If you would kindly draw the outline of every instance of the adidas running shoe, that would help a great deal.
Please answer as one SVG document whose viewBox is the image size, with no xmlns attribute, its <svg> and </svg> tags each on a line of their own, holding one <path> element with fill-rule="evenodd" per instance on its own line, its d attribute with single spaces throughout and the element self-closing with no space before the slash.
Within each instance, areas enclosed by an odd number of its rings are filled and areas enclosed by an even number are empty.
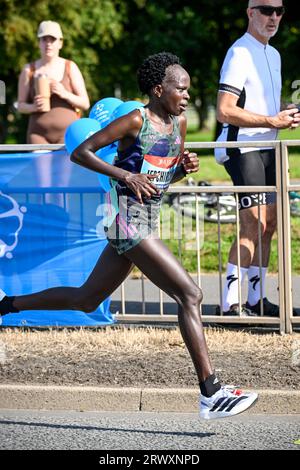
<svg viewBox="0 0 300 470">
<path fill-rule="evenodd" d="M 258 397 L 256 393 L 244 393 L 243 391 L 232 386 L 225 385 L 213 395 L 210 397 L 206 397 L 200 394 L 200 417 L 204 419 L 213 419 L 229 417 L 247 410 L 250 406 L 254 404 Z"/>
</svg>

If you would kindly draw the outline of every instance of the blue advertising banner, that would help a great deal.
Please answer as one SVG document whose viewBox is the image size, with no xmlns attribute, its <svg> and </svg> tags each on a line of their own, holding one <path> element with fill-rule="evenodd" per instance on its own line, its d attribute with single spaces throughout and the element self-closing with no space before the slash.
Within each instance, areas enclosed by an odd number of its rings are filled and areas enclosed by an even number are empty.
<svg viewBox="0 0 300 470">
<path fill-rule="evenodd" d="M 0 154 L 0 287 L 9 295 L 22 295 L 57 286 L 80 286 L 90 273 L 107 243 L 104 234 L 102 220 L 104 194 L 98 179 L 102 177 L 70 162 L 68 153 L 64 150 L 52 152 L 40 152 Z M 8 326 L 93 326 L 113 323 L 114 319 L 109 309 L 111 299 L 107 298 L 94 313 L 88 314 L 78 311 L 28 311 L 4 316 L 2 324 Z"/>
</svg>

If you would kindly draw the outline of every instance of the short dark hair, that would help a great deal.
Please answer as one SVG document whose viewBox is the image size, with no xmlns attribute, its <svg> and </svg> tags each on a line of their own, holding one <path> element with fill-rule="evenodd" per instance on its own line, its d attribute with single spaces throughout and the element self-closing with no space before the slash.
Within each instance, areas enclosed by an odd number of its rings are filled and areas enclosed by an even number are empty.
<svg viewBox="0 0 300 470">
<path fill-rule="evenodd" d="M 169 66 L 174 65 L 180 65 L 180 59 L 175 55 L 171 53 L 167 52 L 161 52 L 150 56 L 146 58 L 140 67 L 137 72 L 138 85 L 142 93 L 149 94 L 152 88 L 157 85 L 162 83 L 166 75 L 166 70 Z"/>
</svg>

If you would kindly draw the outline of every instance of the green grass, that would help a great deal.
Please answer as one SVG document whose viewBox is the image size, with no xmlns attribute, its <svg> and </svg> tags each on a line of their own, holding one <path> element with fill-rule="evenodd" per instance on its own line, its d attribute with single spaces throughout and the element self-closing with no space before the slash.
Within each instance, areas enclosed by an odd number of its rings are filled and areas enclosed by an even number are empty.
<svg viewBox="0 0 300 470">
<path fill-rule="evenodd" d="M 166 244 L 174 254 L 175 256 L 179 258 L 186 270 L 192 273 L 197 272 L 197 263 L 195 233 L 195 223 L 193 223 L 193 230 L 190 235 L 183 234 L 182 238 L 179 240 L 177 228 L 176 217 L 174 223 L 174 213 L 173 209 L 164 204 L 162 208 L 162 220 L 165 222 L 170 216 L 171 224 L 170 237 L 163 239 Z M 218 271 L 219 264 L 218 241 L 218 228 L 217 224 L 204 222 L 200 224 L 200 231 L 203 230 L 203 243 L 201 244 L 200 255 L 201 272 L 214 273 Z M 292 270 L 294 274 L 300 274 L 300 268 L 299 264 L 300 254 L 300 217 L 291 217 L 292 261 Z M 220 246 L 221 255 L 222 271 L 226 270 L 229 250 L 236 236 L 236 226 L 233 224 L 223 224 L 221 227 L 221 248 Z M 278 251 L 277 236 L 276 233 L 272 241 L 269 268 L 269 272 L 278 273 Z"/>
<path fill-rule="evenodd" d="M 192 175 L 196 181 L 203 180 L 213 183 L 220 183 L 224 182 L 231 183 L 230 177 L 228 175 L 223 165 L 217 164 L 213 155 L 199 155 L 199 161 L 200 167 L 199 172 Z M 300 179 L 300 151 L 299 153 L 291 154 L 289 158 L 290 176 L 291 180 Z"/>
<path fill-rule="evenodd" d="M 212 141 L 214 136 L 213 131 L 207 130 L 201 131 L 189 129 L 188 130 L 186 138 L 186 142 L 210 142 Z"/>
<path fill-rule="evenodd" d="M 196 151 L 200 159 L 200 171 L 193 176 L 197 181 L 204 180 L 211 182 L 219 182 L 224 181 L 231 182 L 223 166 L 216 163 L 214 156 L 213 150 L 205 149 L 206 150 Z M 292 179 L 300 179 L 300 148 L 296 147 L 289 147 L 289 155 L 290 177 Z M 212 142 L 214 136 L 212 131 L 188 131 L 186 139 L 186 146 L 188 149 L 188 142 Z M 300 140 L 300 127 L 295 130 L 283 130 L 279 132 L 279 140 Z"/>
<path fill-rule="evenodd" d="M 279 140 L 300 140 L 300 128 L 298 128 L 293 130 L 285 129 L 280 131 L 278 136 Z"/>
<path fill-rule="evenodd" d="M 213 224 L 205 222 L 204 225 L 203 244 L 200 251 L 201 267 L 201 272 L 217 272 L 219 264 L 218 247 L 218 231 L 217 224 Z M 216 163 L 212 150 L 206 150 L 198 153 L 200 161 L 200 171 L 192 175 L 196 181 L 205 180 L 213 184 L 232 183 L 223 166 Z M 180 243 L 174 237 L 170 240 L 165 240 L 166 243 L 176 256 L 182 255 L 181 261 L 186 269 L 190 272 L 197 272 L 197 265 L 196 250 L 190 250 L 191 243 L 195 245 L 195 241 L 183 238 Z M 292 263 L 292 269 L 294 274 L 300 274 L 300 267 L 299 263 L 300 255 L 300 217 L 291 217 Z M 221 251 L 222 271 L 226 269 L 229 251 L 236 234 L 236 228 L 234 224 L 226 224 L 221 226 Z M 290 149 L 289 155 L 290 179 L 300 179 L 300 149 L 296 147 Z M 269 272 L 278 273 L 278 254 L 277 237 L 275 234 L 272 244 L 269 267 Z M 212 132 L 204 131 L 206 132 L 189 132 L 187 136 L 186 142 L 205 141 L 210 142 L 213 138 Z M 279 138 L 282 140 L 300 140 L 300 128 L 294 131 L 285 130 L 280 132 Z"/>
<path fill-rule="evenodd" d="M 189 127 L 187 133 L 186 142 L 209 142 L 213 141 L 214 135 L 214 131 L 212 130 L 205 130 L 201 131 L 197 130 L 193 127 Z M 283 130 L 280 131 L 278 136 L 279 140 L 300 140 L 300 126 L 298 129 L 292 130 L 287 129 Z"/>
</svg>

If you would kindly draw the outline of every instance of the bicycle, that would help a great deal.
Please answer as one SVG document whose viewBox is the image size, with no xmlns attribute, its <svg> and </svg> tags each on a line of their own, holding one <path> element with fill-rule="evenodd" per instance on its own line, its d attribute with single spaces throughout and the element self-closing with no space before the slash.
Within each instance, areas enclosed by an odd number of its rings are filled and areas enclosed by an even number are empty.
<svg viewBox="0 0 300 470">
<path fill-rule="evenodd" d="M 204 211 L 199 211 L 201 217 L 203 213 L 203 219 L 207 222 L 225 224 L 232 223 L 236 223 L 236 200 L 233 193 L 224 193 L 220 194 L 216 193 L 207 193 L 204 191 L 200 193 L 196 193 L 182 194 L 178 195 L 173 193 L 169 195 L 169 204 L 173 207 L 175 211 L 183 215 L 196 219 L 196 198 L 199 205 L 203 205 Z M 292 190 L 289 195 L 291 203 L 290 206 L 292 216 L 300 216 L 300 193 Z M 196 183 L 193 178 L 189 178 L 187 182 L 188 186 L 196 186 Z M 199 181 L 197 186 L 212 186 L 211 184 L 205 181 Z"/>
<path fill-rule="evenodd" d="M 300 216 L 300 193 L 295 191 L 291 191 L 289 194 L 290 202 L 291 215 L 294 216 Z"/>
<path fill-rule="evenodd" d="M 191 193 L 178 195 L 173 193 L 169 195 L 169 202 L 176 212 L 180 213 L 183 215 L 196 219 L 196 199 L 198 204 L 203 206 L 203 211 L 200 211 L 205 221 L 213 223 L 218 223 L 218 220 L 221 224 L 230 223 L 234 223 L 236 220 L 236 203 L 235 198 L 232 193 L 225 193 L 221 194 L 213 193 L 207 193 L 205 191 L 198 193 Z M 196 182 L 190 177 L 187 182 L 188 186 L 196 186 Z M 211 184 L 205 181 L 199 181 L 197 186 L 211 186 Z"/>
</svg>

